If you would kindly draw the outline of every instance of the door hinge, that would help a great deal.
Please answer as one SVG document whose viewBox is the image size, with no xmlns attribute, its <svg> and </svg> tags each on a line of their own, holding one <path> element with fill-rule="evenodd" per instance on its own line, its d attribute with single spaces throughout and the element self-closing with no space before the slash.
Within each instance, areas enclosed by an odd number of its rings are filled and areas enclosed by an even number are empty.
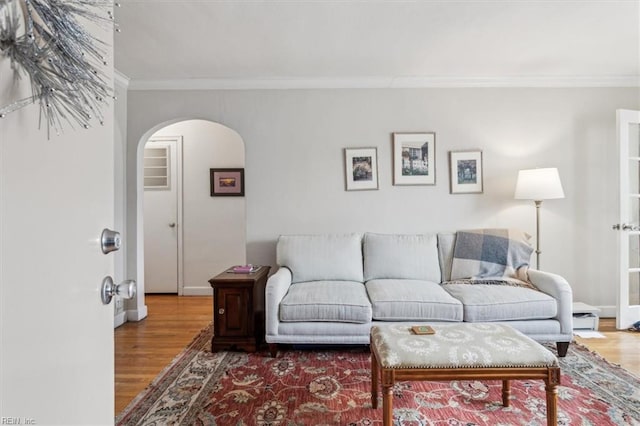
<svg viewBox="0 0 640 426">
<path fill-rule="evenodd" d="M 635 231 L 640 231 L 640 225 L 630 224 L 622 223 L 624 224 L 616 224 L 612 226 L 612 229 L 615 230 L 632 231 L 637 232 Z"/>
</svg>

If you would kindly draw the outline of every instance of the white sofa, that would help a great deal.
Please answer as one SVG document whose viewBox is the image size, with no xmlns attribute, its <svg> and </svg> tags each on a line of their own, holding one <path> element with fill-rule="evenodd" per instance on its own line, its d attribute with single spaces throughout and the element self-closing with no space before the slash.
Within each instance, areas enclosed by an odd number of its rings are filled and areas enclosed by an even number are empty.
<svg viewBox="0 0 640 426">
<path fill-rule="evenodd" d="M 382 322 L 415 325 L 442 322 L 499 322 L 508 324 L 539 342 L 556 342 L 559 356 L 565 356 L 572 337 L 572 291 L 566 280 L 555 274 L 529 269 L 528 278 L 535 288 L 508 285 L 484 284 L 450 284 L 457 233 L 424 234 L 416 235 L 354 234 L 341 235 L 282 235 L 277 242 L 277 272 L 268 279 L 265 292 L 266 340 L 274 357 L 277 352 L 277 344 L 368 344 L 371 325 Z"/>
</svg>

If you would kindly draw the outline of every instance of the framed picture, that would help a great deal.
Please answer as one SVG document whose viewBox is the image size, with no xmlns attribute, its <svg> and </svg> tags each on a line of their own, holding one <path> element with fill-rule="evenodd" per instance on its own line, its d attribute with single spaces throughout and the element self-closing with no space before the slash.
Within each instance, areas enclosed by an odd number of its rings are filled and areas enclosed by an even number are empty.
<svg viewBox="0 0 640 426">
<path fill-rule="evenodd" d="M 210 169 L 210 180 L 211 196 L 244 196 L 245 192 L 244 177 L 244 168 L 218 168 L 216 169 Z"/>
<path fill-rule="evenodd" d="M 345 156 L 345 165 L 346 191 L 357 190 L 378 190 L 377 148 L 347 148 L 344 150 Z"/>
<path fill-rule="evenodd" d="M 435 133 L 393 133 L 393 153 L 394 185 L 435 185 L 436 170 L 435 169 Z"/>
<path fill-rule="evenodd" d="M 483 193 L 483 176 L 482 151 L 449 151 L 450 163 L 450 194 Z"/>
</svg>

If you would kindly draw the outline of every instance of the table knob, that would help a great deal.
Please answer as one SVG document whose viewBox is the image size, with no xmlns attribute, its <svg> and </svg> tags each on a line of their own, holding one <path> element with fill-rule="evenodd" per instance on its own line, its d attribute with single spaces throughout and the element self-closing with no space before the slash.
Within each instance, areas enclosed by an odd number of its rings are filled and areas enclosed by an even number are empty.
<svg viewBox="0 0 640 426">
<path fill-rule="evenodd" d="M 219 316 L 220 315 L 223 315 L 225 311 L 224 308 L 220 308 L 218 311 Z"/>
</svg>

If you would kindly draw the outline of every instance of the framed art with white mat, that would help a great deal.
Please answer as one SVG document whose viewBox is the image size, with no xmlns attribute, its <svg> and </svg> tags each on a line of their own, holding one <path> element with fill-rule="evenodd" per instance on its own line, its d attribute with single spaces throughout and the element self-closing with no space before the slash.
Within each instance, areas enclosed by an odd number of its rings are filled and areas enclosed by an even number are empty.
<svg viewBox="0 0 640 426">
<path fill-rule="evenodd" d="M 346 191 L 357 190 L 378 190 L 378 185 L 377 148 L 344 148 L 345 158 L 345 169 Z"/>
<path fill-rule="evenodd" d="M 393 185 L 435 185 L 435 133 L 393 133 Z"/>
<path fill-rule="evenodd" d="M 483 193 L 483 174 L 482 151 L 449 151 L 450 165 L 450 194 L 458 194 Z"/>
</svg>

